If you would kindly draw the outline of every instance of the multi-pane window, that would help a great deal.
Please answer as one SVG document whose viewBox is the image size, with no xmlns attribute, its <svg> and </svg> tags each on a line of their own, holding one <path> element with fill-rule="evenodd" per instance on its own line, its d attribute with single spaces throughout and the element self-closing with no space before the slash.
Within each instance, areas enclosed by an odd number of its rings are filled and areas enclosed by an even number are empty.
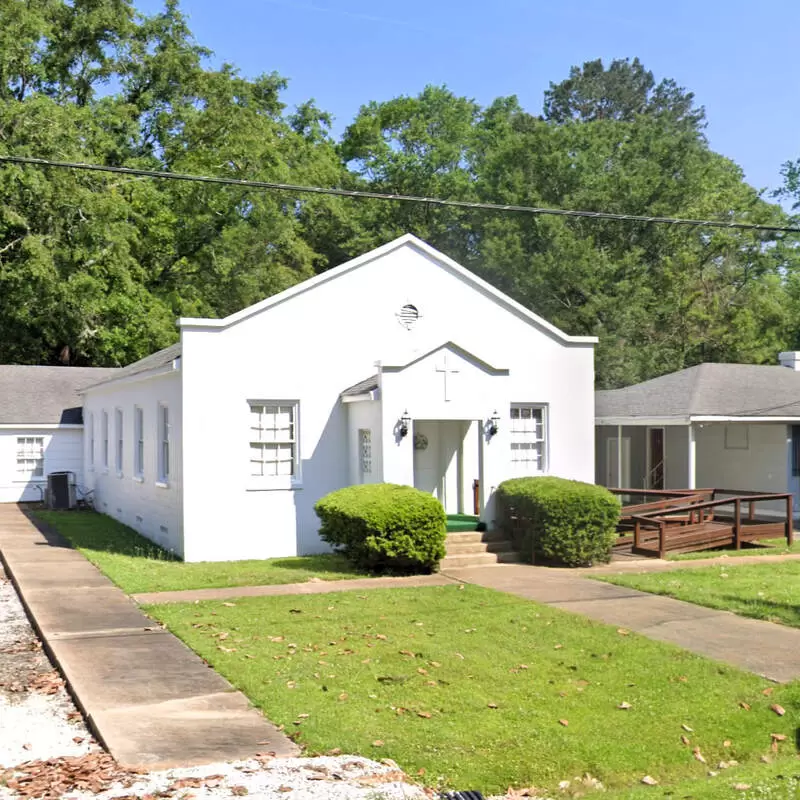
<svg viewBox="0 0 800 800">
<path fill-rule="evenodd" d="M 115 432 L 116 436 L 115 459 L 115 467 L 118 474 L 121 474 L 123 469 L 123 446 L 124 442 L 123 433 L 123 413 L 121 409 L 115 409 Z"/>
<path fill-rule="evenodd" d="M 370 429 L 359 429 L 358 433 L 359 441 L 359 467 L 362 478 L 367 475 L 370 475 L 372 471 L 372 438 Z"/>
<path fill-rule="evenodd" d="M 90 469 L 93 469 L 95 464 L 95 435 L 94 414 L 90 413 L 88 417 L 89 437 L 89 465 Z"/>
<path fill-rule="evenodd" d="M 102 466 L 107 469 L 109 465 L 109 423 L 108 412 L 104 410 L 102 413 L 101 423 L 102 447 Z"/>
<path fill-rule="evenodd" d="M 143 409 L 139 407 L 135 407 L 134 412 L 134 437 L 135 441 L 134 460 L 134 473 L 136 477 L 142 477 L 144 472 L 144 436 Z"/>
<path fill-rule="evenodd" d="M 18 477 L 26 479 L 39 478 L 44 476 L 44 438 L 32 436 L 17 437 L 16 469 Z"/>
<path fill-rule="evenodd" d="M 514 404 L 511 408 L 510 421 L 511 460 L 517 474 L 528 475 L 546 472 L 546 407 L 539 405 Z"/>
<path fill-rule="evenodd" d="M 296 476 L 297 448 L 297 404 L 278 402 L 254 402 L 250 401 L 250 474 L 257 477 Z"/>
<path fill-rule="evenodd" d="M 170 425 L 169 410 L 168 406 L 164 404 L 160 404 L 158 408 L 158 477 L 159 481 L 165 483 L 168 481 L 170 472 Z"/>
</svg>

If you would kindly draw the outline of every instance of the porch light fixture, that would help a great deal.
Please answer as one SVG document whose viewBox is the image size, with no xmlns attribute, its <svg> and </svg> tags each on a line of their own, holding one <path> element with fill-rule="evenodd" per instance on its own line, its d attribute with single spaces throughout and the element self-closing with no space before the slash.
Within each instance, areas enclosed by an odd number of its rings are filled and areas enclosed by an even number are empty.
<svg viewBox="0 0 800 800">
<path fill-rule="evenodd" d="M 493 436 L 497 434 L 499 430 L 500 417 L 496 409 L 489 420 L 487 426 L 487 431 L 490 436 Z"/>
<path fill-rule="evenodd" d="M 403 438 L 407 435 L 409 431 L 409 427 L 411 423 L 411 419 L 409 415 L 407 410 L 405 410 L 399 420 L 399 424 L 398 431 L 401 438 Z"/>
</svg>

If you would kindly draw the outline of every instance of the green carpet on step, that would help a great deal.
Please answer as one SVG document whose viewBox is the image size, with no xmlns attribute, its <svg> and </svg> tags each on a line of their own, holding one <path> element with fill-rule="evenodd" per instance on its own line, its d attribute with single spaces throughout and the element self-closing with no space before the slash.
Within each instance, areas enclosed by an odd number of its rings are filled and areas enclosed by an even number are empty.
<svg viewBox="0 0 800 800">
<path fill-rule="evenodd" d="M 455 532 L 464 532 L 475 531 L 479 522 L 479 516 L 461 514 L 447 514 L 446 530 L 450 533 Z"/>
</svg>

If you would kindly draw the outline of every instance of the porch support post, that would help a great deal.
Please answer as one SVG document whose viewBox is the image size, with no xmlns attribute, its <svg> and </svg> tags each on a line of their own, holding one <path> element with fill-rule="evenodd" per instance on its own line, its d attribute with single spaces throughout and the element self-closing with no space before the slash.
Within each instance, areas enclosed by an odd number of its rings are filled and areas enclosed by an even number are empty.
<svg viewBox="0 0 800 800">
<path fill-rule="evenodd" d="M 622 440 L 622 436 L 623 428 L 621 424 L 617 424 L 617 431 L 617 488 L 627 488 L 622 486 L 622 455 L 623 451 Z"/>
<path fill-rule="evenodd" d="M 688 484 L 687 489 L 696 489 L 696 445 L 695 432 L 693 423 L 689 422 L 688 429 Z"/>
</svg>

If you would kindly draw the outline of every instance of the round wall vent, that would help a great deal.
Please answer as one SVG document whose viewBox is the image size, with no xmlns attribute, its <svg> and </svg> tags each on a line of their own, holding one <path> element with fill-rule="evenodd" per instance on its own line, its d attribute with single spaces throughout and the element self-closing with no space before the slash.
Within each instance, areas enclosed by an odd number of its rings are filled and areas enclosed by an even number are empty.
<svg viewBox="0 0 800 800">
<path fill-rule="evenodd" d="M 419 319 L 420 315 L 418 308 L 412 304 L 407 304 L 402 306 L 396 316 L 400 324 L 407 329 L 411 329 L 416 324 Z"/>
</svg>

